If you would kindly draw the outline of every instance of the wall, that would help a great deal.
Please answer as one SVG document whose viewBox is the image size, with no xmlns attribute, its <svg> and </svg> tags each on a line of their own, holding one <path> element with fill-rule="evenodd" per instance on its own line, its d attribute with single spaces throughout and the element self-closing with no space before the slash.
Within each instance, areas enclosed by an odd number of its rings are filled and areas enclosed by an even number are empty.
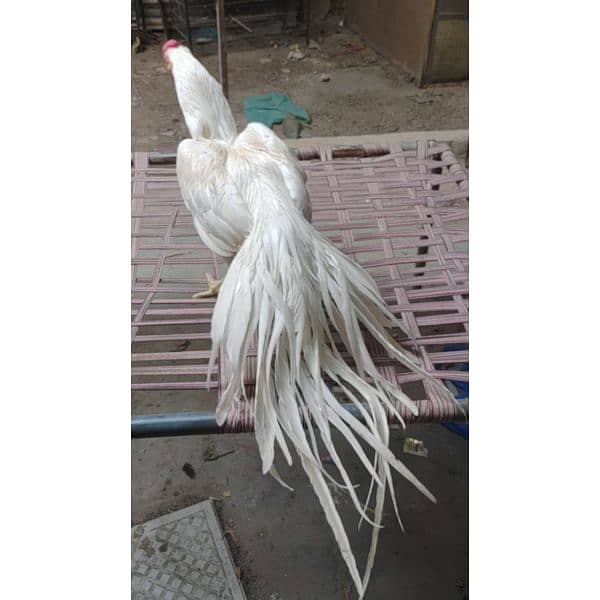
<svg viewBox="0 0 600 600">
<path fill-rule="evenodd" d="M 359 33 L 369 45 L 385 56 L 401 64 L 407 71 L 413 75 L 418 83 L 422 82 L 428 58 L 429 42 L 435 10 L 435 0 L 372 0 L 367 2 L 362 0 L 346 0 L 346 16 L 348 26 Z"/>
<path fill-rule="evenodd" d="M 435 82 L 452 81 L 468 79 L 469 66 L 468 61 L 468 0 L 437 0 L 436 12 L 432 30 L 429 54 L 425 77 L 425 82 Z"/>
<path fill-rule="evenodd" d="M 368 2 L 361 0 L 346 0 L 346 16 L 348 25 L 362 36 L 367 43 L 380 53 L 403 66 L 415 79 L 418 84 L 446 81 L 464 80 L 468 78 L 468 0 L 373 0 Z"/>
</svg>

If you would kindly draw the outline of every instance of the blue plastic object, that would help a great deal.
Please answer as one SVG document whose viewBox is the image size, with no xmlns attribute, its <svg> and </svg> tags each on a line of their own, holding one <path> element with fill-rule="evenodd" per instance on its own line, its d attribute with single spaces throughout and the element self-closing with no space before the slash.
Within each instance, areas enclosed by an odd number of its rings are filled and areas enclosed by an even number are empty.
<svg viewBox="0 0 600 600">
<path fill-rule="evenodd" d="M 441 423 L 444 427 L 468 441 L 469 427 L 468 423 Z M 455 394 L 456 399 L 460 400 L 469 398 L 469 383 L 461 381 L 448 380 L 453 386 L 457 390 Z M 453 344 L 444 347 L 444 351 L 452 351 L 463 350 L 467 348 L 467 346 L 463 344 Z M 467 371 L 468 369 L 468 363 L 460 363 L 455 366 L 458 370 Z"/>
<path fill-rule="evenodd" d="M 441 423 L 445 428 L 459 436 L 468 441 L 469 429 L 468 424 L 452 422 L 453 423 Z"/>
</svg>

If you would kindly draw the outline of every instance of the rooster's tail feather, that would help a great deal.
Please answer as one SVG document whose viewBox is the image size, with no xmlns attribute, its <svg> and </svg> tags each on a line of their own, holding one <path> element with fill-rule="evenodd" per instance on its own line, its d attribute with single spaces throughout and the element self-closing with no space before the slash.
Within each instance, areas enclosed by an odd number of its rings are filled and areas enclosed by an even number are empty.
<svg viewBox="0 0 600 600">
<path fill-rule="evenodd" d="M 244 382 L 246 358 L 253 339 L 257 345 L 255 400 L 255 431 L 264 473 L 272 471 L 276 442 L 290 465 L 292 460 L 287 442 L 293 446 L 317 495 L 360 596 L 364 594 L 373 564 L 382 517 L 386 488 L 390 487 L 395 510 L 398 515 L 392 484 L 391 468 L 396 470 L 433 502 L 435 497 L 389 449 L 389 432 L 386 409 L 402 419 L 396 407 L 401 404 L 416 415 L 416 404 L 399 389 L 392 385 L 377 371 L 361 333 L 362 326 L 399 362 L 423 376 L 442 393 L 450 393 L 423 368 L 416 357 L 399 346 L 389 334 L 388 327 L 399 324 L 384 302 L 370 276 L 335 248 L 308 223 L 290 201 L 284 182 L 276 171 L 266 168 L 247 180 L 246 187 L 253 224 L 249 235 L 233 260 L 221 287 L 214 313 L 211 333 L 213 344 L 211 365 L 221 351 L 228 380 L 217 410 L 217 419 L 221 424 L 238 401 L 245 397 Z M 348 491 L 359 515 L 373 526 L 371 546 L 363 579 L 359 575 L 350 545 L 327 481 Z M 371 489 L 366 505 L 362 505 L 336 451 L 331 434 L 332 425 L 344 436 L 371 477 Z M 326 384 L 325 377 L 333 381 L 356 406 L 362 417 L 361 421 L 344 409 Z M 336 466 L 342 481 L 338 483 L 323 467 L 318 452 L 317 433 Z M 337 333 L 356 364 L 354 369 L 343 359 L 334 342 Z M 377 487 L 373 517 L 366 515 L 373 485 Z M 375 458 L 371 463 L 358 441 L 363 441 L 375 451 Z"/>
</svg>

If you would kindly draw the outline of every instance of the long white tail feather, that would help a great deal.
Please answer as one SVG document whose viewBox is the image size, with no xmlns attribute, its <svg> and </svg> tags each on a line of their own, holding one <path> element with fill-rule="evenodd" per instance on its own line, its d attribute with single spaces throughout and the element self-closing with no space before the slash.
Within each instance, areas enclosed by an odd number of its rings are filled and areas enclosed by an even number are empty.
<svg viewBox="0 0 600 600">
<path fill-rule="evenodd" d="M 336 480 L 331 474 L 327 472 L 323 466 L 321 459 L 317 440 L 314 432 L 313 421 L 317 424 L 320 430 L 324 427 L 320 423 L 318 411 L 310 410 L 307 406 L 310 402 L 310 397 L 305 400 L 301 395 L 296 397 L 298 402 L 298 406 L 302 414 L 303 423 L 306 427 L 309 434 L 309 439 L 311 446 L 313 455 L 319 463 L 319 467 L 324 475 L 332 484 L 340 489 L 348 489 L 348 486 L 345 485 Z M 302 377 L 302 371 L 299 371 L 299 376 Z"/>
<path fill-rule="evenodd" d="M 306 473 L 323 509 L 326 518 L 332 530 L 340 551 L 349 571 L 359 595 L 361 599 L 364 594 L 364 590 L 356 564 L 356 561 L 350 546 L 348 538 L 336 508 L 329 489 L 321 473 L 312 464 L 301 456 L 301 463 Z M 377 527 L 374 531 L 378 531 Z"/>
<path fill-rule="evenodd" d="M 270 470 L 269 469 L 269 474 L 283 487 L 287 489 L 292 492 L 294 492 L 294 488 L 293 488 L 282 479 L 277 470 L 275 466 L 272 466 Z"/>
<path fill-rule="evenodd" d="M 367 587 L 374 562 L 379 534 L 379 529 L 374 528 L 372 532 L 371 544 L 365 569 L 365 573 L 362 582 L 364 590 Z M 375 515 L 375 521 L 380 522 L 382 521 L 386 487 L 387 486 L 383 485 L 378 487 L 376 495 L 376 501 L 374 513 Z M 390 470 L 388 465 L 376 455 L 376 460 L 379 464 L 379 468 L 382 475 L 385 474 L 386 482 L 390 484 L 390 490 L 395 509 L 396 505 L 395 497 Z M 387 420 L 385 415 L 382 410 L 377 410 L 377 422 L 381 434 L 387 446 L 389 442 L 389 429 L 387 426 Z M 402 523 L 396 509 L 396 513 L 402 529 Z"/>
<path fill-rule="evenodd" d="M 286 486 L 273 466 L 276 441 L 290 465 L 292 460 L 286 438 L 293 446 L 319 500 L 361 599 L 368 583 L 375 556 L 386 491 L 389 486 L 395 513 L 402 527 L 392 483 L 392 469 L 402 475 L 432 502 L 436 498 L 389 449 L 388 411 L 403 423 L 397 403 L 417 415 L 417 406 L 404 392 L 389 383 L 377 370 L 362 335 L 365 329 L 394 359 L 424 378 L 439 393 L 451 394 L 421 366 L 418 358 L 398 345 L 387 329 L 402 326 L 385 304 L 372 278 L 307 223 L 299 209 L 295 207 L 279 171 L 267 164 L 256 166 L 241 160 L 229 171 L 238 173 L 241 192 L 247 199 L 252 222 L 249 234 L 233 260 L 221 287 L 213 315 L 210 372 L 220 352 L 224 362 L 221 366 L 228 379 L 217 410 L 217 421 L 222 424 L 237 402 L 245 397 L 244 366 L 252 340 L 256 340 L 256 382 L 254 394 L 255 432 L 264 474 L 268 472 L 282 485 Z M 372 539 L 364 575 L 361 580 L 350 544 L 326 480 L 348 492 L 361 520 L 372 524 Z M 366 503 L 362 504 L 336 450 L 331 433 L 332 425 L 347 441 L 372 479 Z M 332 380 L 359 411 L 362 421 L 350 414 L 328 388 L 326 379 Z M 342 479 L 338 481 L 326 471 L 319 454 L 317 433 Z M 336 335 L 344 343 L 353 367 L 348 364 L 336 346 Z M 373 517 L 366 514 L 374 486 L 377 490 Z M 370 446 L 376 454 L 371 462 L 358 440 Z"/>
</svg>

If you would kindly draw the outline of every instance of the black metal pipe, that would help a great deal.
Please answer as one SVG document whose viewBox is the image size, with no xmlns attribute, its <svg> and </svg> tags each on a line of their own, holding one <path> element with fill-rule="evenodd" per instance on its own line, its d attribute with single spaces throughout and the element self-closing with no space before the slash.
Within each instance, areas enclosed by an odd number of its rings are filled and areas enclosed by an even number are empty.
<svg viewBox="0 0 600 600">
<path fill-rule="evenodd" d="M 203 435 L 227 433 L 223 428 L 217 424 L 214 412 L 191 412 L 187 413 L 170 413 L 132 416 L 131 429 L 131 435 L 133 439 L 195 435 Z M 355 404 L 343 404 L 344 409 L 358 419 L 362 420 L 361 414 Z M 468 414 L 468 400 L 459 401 L 465 412 L 464 418 L 455 418 L 454 421 L 465 421 Z"/>
<path fill-rule="evenodd" d="M 131 435 L 133 439 L 144 438 L 180 436 L 201 434 L 205 435 L 219 433 L 223 433 L 223 428 L 217 424 L 214 412 L 191 412 L 189 413 L 170 413 L 132 416 L 131 429 Z"/>
</svg>

